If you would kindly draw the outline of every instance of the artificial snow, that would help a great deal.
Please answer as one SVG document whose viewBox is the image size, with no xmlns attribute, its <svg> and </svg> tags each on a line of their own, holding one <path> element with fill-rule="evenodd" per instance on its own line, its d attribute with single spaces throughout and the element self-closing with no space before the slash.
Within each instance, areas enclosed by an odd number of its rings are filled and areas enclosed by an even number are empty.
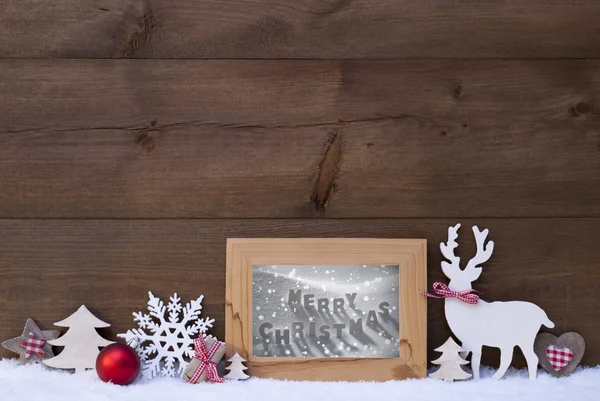
<svg viewBox="0 0 600 401">
<path fill-rule="evenodd" d="M 591 401 L 600 399 L 600 367 L 583 369 L 579 368 L 568 378 L 555 378 L 540 370 L 537 380 L 530 381 L 525 370 L 518 371 L 510 370 L 502 380 L 494 380 L 490 378 L 495 370 L 482 368 L 482 380 L 448 383 L 433 379 L 410 380 L 381 383 L 309 382 L 280 381 L 254 378 L 244 381 L 227 381 L 223 384 L 204 383 L 192 385 L 180 379 L 163 377 L 147 381 L 141 381 L 125 387 L 102 383 L 93 370 L 74 375 L 64 371 L 52 370 L 41 365 L 19 365 L 18 360 L 0 360 L 0 401 L 7 401 L 126 401 L 150 401 L 155 400 L 192 401 L 264 401 L 268 400 L 299 401 L 426 401 L 457 401 L 474 400 L 497 401 L 501 400 L 520 401 Z"/>
</svg>

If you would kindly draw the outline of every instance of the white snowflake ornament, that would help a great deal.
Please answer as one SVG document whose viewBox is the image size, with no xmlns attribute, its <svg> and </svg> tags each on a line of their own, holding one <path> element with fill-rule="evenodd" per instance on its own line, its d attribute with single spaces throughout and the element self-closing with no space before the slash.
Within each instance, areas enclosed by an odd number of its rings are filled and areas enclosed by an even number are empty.
<svg viewBox="0 0 600 401">
<path fill-rule="evenodd" d="M 135 337 L 139 337 L 140 345 L 137 349 L 142 365 L 142 372 L 144 379 L 150 379 L 159 375 L 172 377 L 181 376 L 187 364 L 194 354 L 193 345 L 193 339 L 197 337 L 199 333 L 205 333 L 208 328 L 212 327 L 215 319 L 205 318 L 200 318 L 202 306 L 203 295 L 183 306 L 176 292 L 170 299 L 170 302 L 165 306 L 164 302 L 149 292 L 148 313 L 133 312 L 134 320 L 138 324 L 139 328 L 132 329 L 123 334 L 117 336 L 128 342 Z"/>
</svg>

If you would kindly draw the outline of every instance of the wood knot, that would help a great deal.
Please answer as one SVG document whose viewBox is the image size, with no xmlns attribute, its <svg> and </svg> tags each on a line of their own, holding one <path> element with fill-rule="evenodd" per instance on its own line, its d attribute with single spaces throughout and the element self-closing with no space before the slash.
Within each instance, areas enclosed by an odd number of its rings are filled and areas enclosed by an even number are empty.
<svg viewBox="0 0 600 401">
<path fill-rule="evenodd" d="M 342 136 L 337 129 L 332 134 L 327 143 L 327 148 L 320 164 L 318 173 L 311 199 L 314 204 L 317 211 L 322 217 L 325 213 L 327 204 L 336 188 L 337 184 L 337 177 L 341 166 L 343 146 Z"/>
<path fill-rule="evenodd" d="M 463 88 L 461 84 L 460 83 L 456 85 L 453 91 L 453 97 L 454 99 L 458 99 L 462 96 Z"/>
<path fill-rule="evenodd" d="M 122 52 L 122 57 L 128 58 L 131 57 L 138 57 L 148 46 L 157 27 L 157 22 L 153 11 L 149 3 L 147 1 L 142 15 L 138 18 L 137 23 L 129 26 L 125 31 L 126 44 Z"/>
<path fill-rule="evenodd" d="M 592 110 L 591 104 L 585 101 L 581 101 L 579 102 L 578 102 L 570 108 L 569 112 L 573 117 L 577 117 L 585 115 L 591 112 Z"/>
<path fill-rule="evenodd" d="M 408 341 L 406 338 L 402 338 L 400 341 L 401 346 L 403 343 L 407 347 L 409 352 L 409 356 L 408 359 L 411 359 L 413 355 L 413 351 L 412 346 Z"/>
<path fill-rule="evenodd" d="M 139 132 L 136 136 L 134 140 L 136 144 L 137 144 L 143 149 L 145 153 L 151 153 L 155 150 L 157 145 L 156 140 L 152 134 L 155 131 L 151 129 L 144 129 Z"/>
</svg>

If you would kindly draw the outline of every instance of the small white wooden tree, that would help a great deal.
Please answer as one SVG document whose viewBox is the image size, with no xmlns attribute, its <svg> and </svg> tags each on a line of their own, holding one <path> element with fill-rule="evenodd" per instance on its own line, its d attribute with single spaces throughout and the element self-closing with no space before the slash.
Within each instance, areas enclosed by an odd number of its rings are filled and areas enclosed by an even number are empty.
<svg viewBox="0 0 600 401">
<path fill-rule="evenodd" d="M 472 375 L 464 371 L 460 366 L 470 363 L 462 358 L 459 353 L 464 351 L 451 337 L 442 345 L 434 350 L 443 354 L 431 363 L 440 365 L 440 367 L 437 371 L 430 374 L 429 376 L 433 378 L 442 379 L 449 382 L 453 382 L 453 380 L 462 380 L 470 378 Z"/>
<path fill-rule="evenodd" d="M 95 368 L 96 360 L 100 351 L 98 347 L 104 347 L 114 343 L 101 337 L 95 329 L 109 327 L 111 325 L 96 318 L 83 304 L 77 311 L 67 318 L 54 324 L 56 326 L 70 328 L 62 337 L 47 342 L 54 346 L 63 346 L 65 347 L 59 355 L 53 358 L 43 360 L 44 364 L 50 367 L 62 369 L 75 369 L 75 373 L 82 373 L 87 369 L 91 369 Z"/>
<path fill-rule="evenodd" d="M 237 352 L 227 361 L 232 363 L 225 369 L 231 371 L 223 377 L 230 380 L 242 380 L 247 379 L 251 376 L 249 376 L 243 372 L 248 369 L 243 363 L 247 361 L 241 357 Z"/>
</svg>

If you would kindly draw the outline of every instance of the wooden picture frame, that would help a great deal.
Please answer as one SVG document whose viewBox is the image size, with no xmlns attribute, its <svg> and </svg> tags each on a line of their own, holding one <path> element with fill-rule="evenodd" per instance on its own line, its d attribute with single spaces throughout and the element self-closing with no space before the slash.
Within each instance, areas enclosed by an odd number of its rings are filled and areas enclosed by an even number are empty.
<svg viewBox="0 0 600 401">
<path fill-rule="evenodd" d="M 248 361 L 249 375 L 257 377 L 294 380 L 337 381 L 383 381 L 426 377 L 427 306 L 425 297 L 419 292 L 426 288 L 426 239 L 349 239 L 327 238 L 279 239 L 246 239 L 234 238 L 227 240 L 226 299 L 226 341 L 228 358 L 237 352 Z M 253 330 L 253 313 L 257 313 L 262 302 L 268 299 L 268 294 L 253 301 L 253 274 L 264 274 L 255 269 L 285 267 L 291 265 L 312 266 L 313 273 L 327 265 L 348 266 L 355 268 L 380 265 L 384 269 L 397 269 L 398 306 L 397 357 L 303 357 L 298 355 L 291 357 L 262 357 L 253 352 L 253 340 L 260 339 Z M 289 339 L 289 334 L 283 328 L 276 333 L 279 348 L 292 347 L 283 342 Z M 261 324 L 261 341 L 268 341 L 274 337 L 266 337 L 267 331 Z M 282 297 L 266 303 L 270 304 L 281 302 L 281 307 L 287 306 Z M 290 289 L 289 305 L 295 309 L 298 304 L 292 304 L 292 295 L 298 295 Z M 361 346 L 355 347 L 351 345 L 345 350 L 360 352 Z M 302 332 L 296 331 L 293 341 L 297 342 Z M 303 283 L 289 280 L 294 285 L 299 286 Z M 294 277 L 292 271 L 284 277 Z M 300 329 L 300 323 L 294 323 L 296 329 Z M 337 309 L 336 314 L 346 310 Z M 349 311 L 355 313 L 357 308 Z"/>
</svg>

